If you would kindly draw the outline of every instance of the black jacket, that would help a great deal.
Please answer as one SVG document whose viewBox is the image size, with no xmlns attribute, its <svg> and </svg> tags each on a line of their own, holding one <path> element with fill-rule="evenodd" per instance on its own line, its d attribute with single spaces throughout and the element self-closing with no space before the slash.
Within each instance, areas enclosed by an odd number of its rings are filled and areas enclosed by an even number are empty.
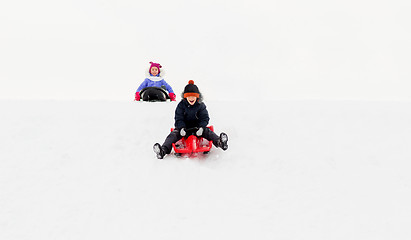
<svg viewBox="0 0 411 240">
<path fill-rule="evenodd" d="M 209 120 L 209 116 L 208 112 L 204 103 L 197 100 L 194 105 L 190 105 L 184 97 L 177 106 L 175 113 L 175 128 L 179 129 L 183 128 L 204 127 L 208 126 Z"/>
</svg>

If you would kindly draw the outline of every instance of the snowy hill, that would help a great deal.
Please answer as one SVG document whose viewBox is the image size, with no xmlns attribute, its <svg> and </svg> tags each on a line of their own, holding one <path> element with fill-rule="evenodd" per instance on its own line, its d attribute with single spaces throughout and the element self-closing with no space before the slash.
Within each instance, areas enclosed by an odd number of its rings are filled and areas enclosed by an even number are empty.
<svg viewBox="0 0 411 240">
<path fill-rule="evenodd" d="M 410 152 L 411 138 L 411 70 L 411 11 L 409 1 L 353 1 L 274 1 L 260 0 L 190 1 L 83 0 L 79 1 L 0 1 L 0 240 L 106 240 L 149 240 L 153 239 L 204 240 L 252 239 L 261 240 L 351 240 L 410 239 L 411 199 Z M 214 148 L 207 158 L 189 159 L 168 156 L 162 160 L 156 159 L 151 147 L 156 142 L 163 142 L 173 124 L 175 103 L 132 103 L 135 91 L 144 79 L 149 61 L 161 63 L 167 73 L 166 80 L 179 95 L 189 80 L 193 79 L 204 95 L 215 131 L 229 134 L 229 149 L 225 152 Z"/>
<path fill-rule="evenodd" d="M 409 102 L 288 101 L 242 102 L 206 101 L 216 132 L 225 131 L 230 136 L 228 152 L 213 148 L 209 156 L 203 159 L 188 159 L 169 156 L 162 160 L 156 159 L 151 147 L 154 143 L 163 141 L 173 123 L 173 115 L 176 103 L 147 103 L 100 101 L 3 101 L 0 105 L 3 113 L 0 124 L 0 239 L 180 239 L 385 239 L 410 239 L 411 232 L 408 228 L 411 215 L 411 178 L 409 174 L 411 155 L 409 148 L 411 141 L 411 115 Z"/>
</svg>

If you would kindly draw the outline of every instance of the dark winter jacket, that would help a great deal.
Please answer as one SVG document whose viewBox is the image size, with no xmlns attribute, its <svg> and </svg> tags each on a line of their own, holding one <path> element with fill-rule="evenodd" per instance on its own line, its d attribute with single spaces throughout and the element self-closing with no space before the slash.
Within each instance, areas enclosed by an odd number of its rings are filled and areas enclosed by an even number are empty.
<svg viewBox="0 0 411 240">
<path fill-rule="evenodd" d="M 190 105 L 186 99 L 182 99 L 177 106 L 175 113 L 175 128 L 179 129 L 183 128 L 204 127 L 208 126 L 209 120 L 209 116 L 208 112 L 204 103 L 200 101 L 196 101 L 195 105 Z"/>
</svg>

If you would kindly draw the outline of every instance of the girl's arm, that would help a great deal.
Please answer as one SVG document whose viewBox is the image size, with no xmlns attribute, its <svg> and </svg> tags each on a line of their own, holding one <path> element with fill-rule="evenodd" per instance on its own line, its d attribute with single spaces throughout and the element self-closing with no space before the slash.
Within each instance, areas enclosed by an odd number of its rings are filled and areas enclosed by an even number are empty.
<svg viewBox="0 0 411 240">
<path fill-rule="evenodd" d="M 171 86 L 170 86 L 163 78 L 162 83 L 166 88 L 169 93 L 174 93 L 174 92 Z"/>
<path fill-rule="evenodd" d="M 140 85 L 137 90 L 136 92 L 139 92 L 146 87 L 147 87 L 148 81 L 149 79 L 146 78 Z"/>
</svg>

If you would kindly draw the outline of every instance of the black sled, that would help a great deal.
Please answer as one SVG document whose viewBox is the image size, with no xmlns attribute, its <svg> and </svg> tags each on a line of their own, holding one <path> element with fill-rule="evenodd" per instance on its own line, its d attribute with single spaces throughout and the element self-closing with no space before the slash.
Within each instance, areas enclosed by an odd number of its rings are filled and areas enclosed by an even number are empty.
<svg viewBox="0 0 411 240">
<path fill-rule="evenodd" d="M 153 102 L 163 102 L 169 100 L 170 100 L 169 94 L 164 88 L 156 87 L 146 87 L 140 91 L 140 96 L 142 101 Z"/>
</svg>

